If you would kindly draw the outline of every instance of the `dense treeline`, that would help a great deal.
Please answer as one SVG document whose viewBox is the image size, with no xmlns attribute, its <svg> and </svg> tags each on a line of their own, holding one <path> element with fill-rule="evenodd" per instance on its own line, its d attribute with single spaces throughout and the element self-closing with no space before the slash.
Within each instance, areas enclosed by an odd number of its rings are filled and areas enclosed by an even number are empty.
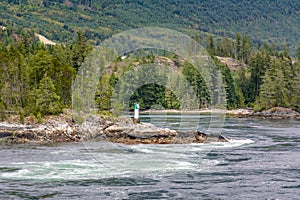
<svg viewBox="0 0 300 200">
<path fill-rule="evenodd" d="M 31 114 L 38 116 L 49 114 L 56 114 L 61 112 L 63 108 L 70 107 L 71 103 L 71 86 L 79 65 L 83 62 L 84 57 L 90 49 L 87 41 L 80 32 L 72 44 L 63 45 L 47 46 L 43 45 L 37 38 L 32 30 L 23 30 L 10 27 L 4 30 L 0 30 L 0 112 L 3 116 L 4 111 L 8 112 L 19 113 L 23 116 Z"/>
<path fill-rule="evenodd" d="M 215 41 L 212 37 L 208 38 L 207 47 L 208 52 L 213 56 L 221 56 L 234 58 L 243 63 L 247 64 L 247 68 L 240 68 L 237 72 L 226 70 L 226 66 L 221 68 L 227 89 L 228 107 L 240 107 L 244 105 L 255 108 L 255 110 L 262 110 L 277 106 L 288 107 L 299 110 L 300 100 L 299 102 L 300 92 L 299 88 L 300 68 L 300 61 L 299 46 L 297 50 L 296 57 L 297 58 L 291 59 L 288 47 L 284 44 L 280 47 L 274 44 L 269 44 L 265 43 L 255 49 L 252 44 L 247 35 L 242 35 L 237 33 L 234 41 L 227 38 L 223 38 L 215 44 Z M 215 63 L 219 63 L 217 59 Z M 218 65 L 221 66 L 220 62 Z"/>
<path fill-rule="evenodd" d="M 63 108 L 70 108 L 72 103 L 71 92 L 72 83 L 80 66 L 93 47 L 80 30 L 73 41 L 64 45 L 44 46 L 36 37 L 33 30 L 8 27 L 0 31 L 0 109 L 1 117 L 8 112 L 18 113 L 23 117 L 32 113 L 38 117 L 49 114 L 59 114 Z M 226 91 L 227 107 L 231 109 L 245 107 L 253 107 L 257 110 L 262 110 L 277 106 L 289 107 L 300 111 L 300 54 L 295 58 L 290 58 L 288 49 L 285 45 L 281 47 L 265 43 L 257 48 L 253 44 L 247 35 L 237 33 L 234 40 L 227 38 L 220 39 L 211 37 L 207 38 L 207 49 L 213 58 L 222 75 Z M 195 69 L 193 65 L 170 53 L 162 51 L 156 54 L 142 50 L 139 52 L 135 52 L 126 59 L 117 58 L 100 78 L 95 96 L 97 105 L 100 111 L 111 111 L 112 107 L 111 101 L 114 91 L 119 91 L 120 95 L 126 94 L 126 88 L 130 88 L 140 80 L 144 80 L 148 73 L 139 68 L 138 73 L 120 85 L 119 82 L 126 73 L 136 68 L 135 66 L 147 63 L 165 62 L 167 66 L 170 59 L 173 64 L 172 69 L 176 70 L 182 74 L 193 90 L 193 95 L 187 91 L 182 80 L 175 76 L 167 82 L 168 77 L 160 73 L 152 77 L 157 80 L 158 76 L 163 85 L 152 83 L 144 85 L 134 91 L 129 98 L 129 109 L 132 109 L 135 102 L 140 103 L 141 109 L 150 109 L 154 108 L 175 109 L 196 108 L 194 109 L 211 108 L 211 95 L 201 73 Z M 216 56 L 230 57 L 235 59 L 242 64 L 238 69 L 234 70 L 219 60 Z M 170 89 L 176 87 L 177 95 Z M 184 102 L 187 98 L 192 101 Z"/>
<path fill-rule="evenodd" d="M 299 56 L 293 59 L 289 56 L 289 50 L 286 45 L 280 46 L 265 43 L 260 46 L 255 47 L 247 35 L 237 33 L 234 40 L 228 38 L 216 39 L 212 37 L 207 37 L 207 50 L 213 58 L 223 77 L 223 81 L 225 85 L 227 102 L 227 108 L 232 109 L 244 107 L 251 107 L 257 110 L 262 110 L 277 106 L 288 107 L 298 110 L 300 104 L 299 100 L 300 94 L 299 86 L 300 68 Z M 169 109 L 174 109 L 183 108 L 179 102 L 181 99 L 166 88 L 153 84 L 144 86 L 136 91 L 131 98 L 131 109 L 134 102 L 139 102 L 142 109 L 148 109 L 158 107 Z M 184 75 L 192 88 L 193 88 L 199 104 L 197 108 L 209 108 L 211 105 L 211 97 L 205 82 L 201 74 L 189 63 L 185 61 L 178 61 L 177 55 L 163 55 L 170 58 L 176 65 L 178 71 Z M 105 76 L 100 85 L 103 87 L 103 80 L 109 87 L 110 94 L 106 93 L 108 101 L 111 98 L 112 92 L 116 82 L 124 72 L 133 68 L 132 60 L 131 63 L 126 63 L 129 67 L 120 72 L 115 69 L 110 76 Z M 229 66 L 220 61 L 216 56 L 233 58 L 241 64 L 237 70 L 231 70 Z M 134 61 L 140 64 L 144 62 L 155 62 L 159 55 L 155 55 L 154 59 L 149 57 L 136 58 Z M 98 100 L 99 105 L 103 105 L 103 101 Z M 109 109 L 111 105 L 108 103 L 105 108 Z M 181 91 L 179 83 L 177 87 Z M 130 79 L 128 83 L 130 88 Z"/>
<path fill-rule="evenodd" d="M 295 52 L 296 47 L 300 33 L 299 29 L 300 25 L 300 2 L 296 0 L 275 1 L 271 0 L 260 1 L 254 0 L 242 0 L 238 1 L 226 0 L 208 0 L 204 1 L 194 0 L 166 0 L 162 1 L 148 0 L 48 0 L 4 0 L 0 2 L 1 11 L 0 14 L 0 25 L 8 26 L 13 23 L 21 27 L 33 28 L 41 34 L 55 41 L 66 42 L 72 39 L 78 28 L 84 30 L 85 36 L 97 43 L 110 36 L 115 33 L 133 28 L 149 26 L 156 26 L 169 28 L 182 31 L 189 34 L 197 33 L 203 36 L 210 34 L 223 37 L 227 36 L 234 39 L 236 32 L 248 33 L 250 37 L 254 40 L 256 44 L 260 44 L 264 41 L 272 42 L 278 44 L 286 42 L 292 51 Z"/>
</svg>

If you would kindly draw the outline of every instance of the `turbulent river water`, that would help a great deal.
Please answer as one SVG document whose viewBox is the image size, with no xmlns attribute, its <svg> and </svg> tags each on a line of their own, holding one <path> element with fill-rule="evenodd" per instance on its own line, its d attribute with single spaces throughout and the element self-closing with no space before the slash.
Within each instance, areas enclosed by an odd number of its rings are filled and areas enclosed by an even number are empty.
<svg viewBox="0 0 300 200">
<path fill-rule="evenodd" d="M 1 159 L 0 164 L 0 199 L 300 199 L 300 120 L 281 120 L 259 119 L 226 118 L 221 130 L 223 135 L 231 139 L 229 143 L 198 144 L 180 145 L 127 145 L 102 142 L 71 143 L 47 145 L 22 145 L 0 146 Z M 206 131 L 213 130 L 215 124 L 222 124 L 222 120 L 204 114 L 174 115 L 160 115 L 149 114 L 141 116 L 141 121 L 150 122 L 158 126 L 182 130 L 196 129 Z"/>
</svg>

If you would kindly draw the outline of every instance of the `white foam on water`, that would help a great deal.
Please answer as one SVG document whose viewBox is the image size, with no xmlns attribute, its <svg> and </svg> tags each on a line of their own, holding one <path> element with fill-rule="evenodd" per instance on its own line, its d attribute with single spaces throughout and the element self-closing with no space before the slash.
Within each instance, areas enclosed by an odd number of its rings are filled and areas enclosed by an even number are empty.
<svg viewBox="0 0 300 200">
<path fill-rule="evenodd" d="M 49 153 L 51 154 L 56 155 L 65 155 L 69 153 L 69 151 L 63 150 L 59 150 L 55 151 Z"/>
<path fill-rule="evenodd" d="M 125 151 L 117 152 L 96 151 L 89 154 L 95 159 L 85 160 L 76 159 L 74 160 L 61 160 L 57 162 L 52 161 L 38 162 L 27 162 L 11 163 L 11 167 L 21 169 L 16 171 L 0 173 L 0 178 L 21 179 L 54 180 L 67 180 L 90 179 L 109 177 L 121 176 L 133 174 L 159 174 L 167 172 L 184 171 L 197 171 L 217 165 L 220 162 L 216 160 L 208 160 L 204 158 L 210 150 L 217 148 L 231 148 L 253 143 L 255 141 L 248 139 L 243 139 L 241 140 L 231 140 L 228 142 L 204 144 L 191 144 L 185 145 L 181 144 L 163 145 L 143 145 L 145 144 L 120 146 L 116 147 L 118 149 L 122 149 Z"/>
<path fill-rule="evenodd" d="M 248 144 L 255 143 L 255 141 L 250 139 L 230 139 L 228 143 L 227 143 L 229 147 L 233 147 L 242 146 Z M 226 144 L 225 142 L 224 144 Z"/>
<path fill-rule="evenodd" d="M 62 179 L 68 180 L 73 179 L 81 179 L 88 178 L 97 177 L 97 174 L 103 174 L 107 173 L 106 167 L 102 166 L 97 162 L 93 161 L 67 160 L 68 161 L 50 162 L 36 162 L 20 163 L 14 164 L 14 167 L 21 168 L 20 170 L 12 172 L 5 172 L 0 174 L 0 177 L 4 178 L 23 179 L 29 179 L 46 180 L 53 179 L 51 180 Z"/>
<path fill-rule="evenodd" d="M 250 139 L 229 139 L 228 142 L 217 142 L 205 144 L 201 144 L 197 143 L 190 144 L 191 147 L 195 149 L 193 150 L 199 150 L 204 149 L 202 150 L 209 149 L 220 148 L 227 147 L 225 148 L 236 147 L 241 146 L 253 143 L 255 143 L 256 142 Z"/>
<path fill-rule="evenodd" d="M 30 172 L 30 170 L 26 169 L 20 169 L 20 170 L 12 172 L 0 174 L 0 178 L 2 176 L 4 178 L 11 178 L 22 177 Z"/>
<path fill-rule="evenodd" d="M 131 147 L 129 148 L 135 152 L 150 153 L 154 153 L 154 151 L 148 148 L 146 148 L 141 145 L 136 145 L 134 146 L 129 146 Z"/>
<path fill-rule="evenodd" d="M 111 158 L 113 162 L 102 164 L 93 160 L 87 161 L 72 160 L 56 162 L 43 162 L 15 164 L 14 166 L 22 169 L 12 172 L 5 172 L 0 174 L 0 177 L 12 179 L 39 180 L 67 180 L 90 179 L 109 177 L 121 176 L 129 174 L 158 174 L 173 171 L 180 171 L 198 169 L 199 167 L 199 163 L 193 163 L 192 160 L 182 160 L 175 158 L 165 158 L 161 156 L 155 157 L 148 156 L 144 157 L 140 155 L 125 156 L 124 159 L 116 158 L 117 159 Z"/>
</svg>

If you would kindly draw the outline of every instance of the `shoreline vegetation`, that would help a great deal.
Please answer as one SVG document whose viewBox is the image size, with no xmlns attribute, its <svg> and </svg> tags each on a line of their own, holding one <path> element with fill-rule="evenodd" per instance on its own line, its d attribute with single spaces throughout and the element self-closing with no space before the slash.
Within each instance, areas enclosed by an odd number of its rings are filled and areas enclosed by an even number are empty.
<svg viewBox="0 0 300 200">
<path fill-rule="evenodd" d="M 79 124 L 74 123 L 71 110 L 65 110 L 62 114 L 54 116 L 44 116 L 42 119 L 38 120 L 33 116 L 24 117 L 24 123 L 21 123 L 19 116 L 11 115 L 4 121 L 0 122 L 0 145 L 31 143 L 46 144 L 68 142 L 101 141 L 129 144 L 178 144 L 199 143 L 222 142 L 228 142 L 228 139 L 220 135 L 208 135 L 195 130 L 191 130 L 185 133 L 165 128 L 160 128 L 148 123 L 134 123 L 131 118 L 119 118 L 104 116 L 92 116 L 83 123 Z M 223 113 L 230 117 L 246 118 L 251 117 L 260 118 L 283 119 L 300 118 L 300 113 L 287 108 L 275 107 L 263 112 L 254 112 L 250 109 L 222 110 L 208 110 L 210 109 L 189 111 L 185 110 L 150 110 L 140 112 L 143 114 L 179 114 Z"/>
<path fill-rule="evenodd" d="M 0 120 L 8 112 L 18 114 L 22 119 L 33 114 L 38 120 L 48 115 L 59 115 L 63 109 L 72 108 L 73 101 L 81 97 L 72 96 L 72 89 L 77 74 L 94 47 L 82 31 L 78 30 L 73 41 L 65 45 L 45 45 L 36 36 L 34 30 L 24 29 L 13 26 L 0 30 Z M 290 110 L 274 112 L 260 112 L 276 106 L 286 107 L 300 112 L 300 92 L 299 88 L 300 78 L 300 54 L 296 57 L 290 57 L 289 50 L 283 47 L 279 49 L 271 44 L 263 44 L 254 48 L 253 42 L 247 35 L 236 33 L 236 38 L 231 40 L 226 39 L 219 41 L 212 37 L 207 38 L 206 50 L 211 60 L 222 76 L 222 83 L 220 87 L 224 89 L 222 96 L 226 97 L 226 106 L 228 110 L 248 107 L 254 110 L 243 110 L 226 112 L 229 115 L 242 116 L 256 116 L 277 118 L 292 117 L 299 115 Z M 202 73 L 191 63 L 174 53 L 161 50 L 137 50 L 130 53 L 123 58 L 119 57 L 103 69 L 103 72 L 95 89 L 95 106 L 100 113 L 111 110 L 123 104 L 118 102 L 114 106 L 111 100 L 116 97 L 116 100 L 128 99 L 128 109 L 133 109 L 134 103 L 139 103 L 141 110 L 158 109 L 164 108 L 173 110 L 180 109 L 199 109 L 208 108 L 218 105 L 216 96 L 211 91 L 215 88 L 209 88 Z M 165 66 L 170 68 L 172 76 L 149 67 L 138 67 L 149 63 L 158 66 Z M 145 84 L 145 73 L 152 76 L 147 76 L 149 84 Z M 198 112 L 207 112 L 210 110 L 203 109 Z M 211 85 L 217 84 L 215 78 Z M 137 85 L 142 86 L 131 91 Z M 179 78 L 181 73 L 183 79 Z M 110 56 L 114 55 L 113 50 Z M 177 92 L 173 91 L 175 87 Z"/>
<path fill-rule="evenodd" d="M 98 82 L 95 94 L 95 106 L 98 111 L 104 113 L 123 104 L 113 105 L 111 101 L 114 97 L 114 93 L 118 93 L 118 99 L 127 99 L 126 93 L 130 95 L 127 109 L 133 109 L 134 103 L 138 103 L 141 110 L 147 110 L 151 113 L 220 113 L 232 117 L 250 117 L 279 119 L 286 118 L 299 118 L 300 106 L 300 45 L 295 57 L 291 57 L 288 47 L 284 44 L 280 46 L 270 43 L 255 44 L 248 35 L 241 33 L 236 33 L 235 38 L 223 38 L 219 40 L 211 36 L 204 38 L 194 35 L 196 42 L 204 43 L 212 64 L 216 66 L 222 77 L 227 110 L 215 110 L 203 109 L 218 105 L 216 96 L 212 94 L 203 76 L 197 68 L 191 63 L 174 53 L 160 49 L 156 50 L 139 49 L 127 54 L 126 58 L 118 57 L 109 65 L 105 68 L 101 68 L 103 73 Z M 198 142 L 203 143 L 215 141 L 227 141 L 224 137 L 212 136 L 192 130 L 188 133 L 181 133 L 167 129 L 162 129 L 146 123 L 133 123 L 131 119 L 95 116 L 80 125 L 73 123 L 72 111 L 66 109 L 71 108 L 77 97 L 72 95 L 72 89 L 74 81 L 80 69 L 92 51 L 94 46 L 82 30 L 74 31 L 74 39 L 65 44 L 47 45 L 40 41 L 33 29 L 27 29 L 7 24 L 7 28 L 0 29 L 0 122 L 0 143 L 19 143 L 30 142 L 43 143 L 66 142 L 77 142 L 95 139 L 104 139 L 109 141 L 130 144 L 142 143 L 149 144 L 189 143 Z M 148 68 L 138 67 L 149 63 L 158 66 L 167 66 L 175 75 L 169 79 L 167 74 Z M 145 74 L 150 74 L 152 79 L 148 80 L 149 84 L 145 84 Z M 143 83 L 141 87 L 129 93 L 137 83 Z M 175 109 L 198 108 L 201 110 L 181 111 Z M 127 76 L 123 75 L 134 70 L 134 75 Z M 164 108 L 170 110 L 150 110 Z M 132 42 L 140 38 L 131 38 Z M 112 50 L 109 56 L 115 55 Z M 248 107 L 252 109 L 236 109 Z M 184 79 L 179 79 L 180 73 Z M 177 94 L 171 88 L 176 88 Z M 215 79 L 211 83 L 217 83 Z M 185 87 L 185 81 L 189 87 Z"/>
<path fill-rule="evenodd" d="M 31 114 L 40 117 L 47 115 L 55 115 L 61 113 L 63 108 L 72 108 L 72 86 L 79 70 L 84 64 L 94 47 L 82 31 L 78 30 L 73 41 L 65 45 L 47 45 L 40 41 L 34 30 L 24 29 L 14 26 L 8 26 L 0 31 L 0 119 L 2 113 L 7 111 L 16 112 L 25 117 Z M 213 88 L 209 88 L 203 74 L 191 63 L 174 53 L 161 50 L 136 50 L 123 57 L 118 57 L 103 70 L 95 91 L 95 105 L 99 111 L 111 110 L 114 106 L 111 101 L 115 92 L 119 94 L 117 99 L 129 98 L 129 109 L 133 109 L 134 103 L 139 103 L 141 110 L 166 108 L 164 109 L 194 109 L 209 108 L 216 104 L 216 99 L 212 93 Z M 298 55 L 291 57 L 288 48 L 275 46 L 271 44 L 265 44 L 255 47 L 253 41 L 245 34 L 236 33 L 235 39 L 229 40 L 225 38 L 219 41 L 212 37 L 207 38 L 206 50 L 213 64 L 222 76 L 222 82 L 220 86 L 226 96 L 226 109 L 234 109 L 248 107 L 258 111 L 267 110 L 275 106 L 287 107 L 299 112 L 300 98 L 299 88 L 300 78 L 300 46 Z M 153 64 L 157 66 L 167 66 L 175 76 L 169 76 L 151 68 L 139 67 L 146 64 Z M 138 83 L 145 83 L 145 73 L 152 76 L 147 76 L 149 84 L 144 84 L 131 93 L 128 92 Z M 124 75 L 130 72 L 135 72 L 129 77 Z M 178 79 L 180 73 L 184 79 Z M 126 94 L 132 94 L 128 98 Z M 139 38 L 132 38 L 133 41 Z M 114 55 L 113 50 L 110 56 Z M 215 79 L 213 84 L 217 84 Z"/>
</svg>

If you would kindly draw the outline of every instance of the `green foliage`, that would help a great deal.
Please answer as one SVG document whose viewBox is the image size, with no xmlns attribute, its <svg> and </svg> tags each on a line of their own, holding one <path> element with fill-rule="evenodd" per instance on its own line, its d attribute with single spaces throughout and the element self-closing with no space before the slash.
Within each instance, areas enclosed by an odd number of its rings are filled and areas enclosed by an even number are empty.
<svg viewBox="0 0 300 200">
<path fill-rule="evenodd" d="M 24 109 L 20 109 L 19 113 L 20 123 L 24 124 L 25 120 L 25 113 Z"/>
<path fill-rule="evenodd" d="M 283 106 L 298 109 L 298 105 L 299 87 L 297 87 L 297 72 L 299 64 L 299 61 L 295 60 L 292 63 L 288 46 L 284 43 L 280 46 L 273 44 L 264 43 L 255 50 L 247 35 L 237 33 L 234 42 L 224 38 L 217 42 L 216 56 L 222 56 L 236 58 L 243 64 L 244 63 L 248 64 L 247 70 L 243 68 L 230 72 L 228 68 L 215 59 L 215 62 L 219 67 L 223 75 L 223 80 L 226 86 L 227 102 L 227 108 L 235 108 L 244 106 L 244 104 L 250 107 L 255 107 L 255 110 L 260 110 L 267 109 L 273 106 Z"/>
<path fill-rule="evenodd" d="M 44 115 L 51 114 L 57 114 L 61 112 L 62 111 L 62 107 L 60 102 L 60 98 L 55 92 L 55 87 L 51 78 L 49 78 L 46 73 L 43 78 L 41 80 L 37 89 L 34 89 L 32 95 L 32 99 L 34 104 L 34 108 L 35 114 L 40 114 Z"/>
<path fill-rule="evenodd" d="M 74 39 L 74 33 L 78 28 L 82 29 L 85 36 L 96 44 L 115 33 L 133 28 L 149 26 L 156 26 L 170 28 L 190 33 L 194 32 L 201 37 L 205 37 L 211 34 L 223 37 L 226 36 L 234 39 L 236 32 L 246 33 L 259 44 L 265 41 L 281 44 L 285 41 L 293 52 L 300 36 L 299 26 L 300 16 L 299 14 L 300 2 L 296 0 L 275 1 L 271 0 L 262 1 L 246 0 L 235 1 L 229 0 L 208 0 L 204 1 L 192 0 L 166 0 L 162 1 L 148 0 L 103 0 L 99 1 L 81 0 L 45 0 L 41 1 L 29 0 L 6 0 L 0 2 L 0 6 L 2 10 L 0 13 L 0 25 L 8 26 L 12 24 L 16 24 L 21 27 L 33 28 L 49 38 L 56 41 L 66 42 Z M 244 43 L 241 36 L 240 44 Z M 239 52 L 239 56 L 242 56 L 243 52 Z"/>
<path fill-rule="evenodd" d="M 242 38 L 242 39 L 241 55 L 239 56 L 241 56 L 240 60 L 244 63 L 249 63 L 249 61 L 252 51 L 252 44 L 248 36 L 247 35 L 243 35 Z"/>
<path fill-rule="evenodd" d="M 153 25 L 158 25 L 171 28 L 176 28 L 189 33 L 193 32 L 188 27 L 193 26 L 196 40 L 200 42 L 200 37 L 208 35 L 207 50 L 212 55 L 235 58 L 242 64 L 246 63 L 248 67 L 234 71 L 215 59 L 216 63 L 222 74 L 227 96 L 227 105 L 228 109 L 254 105 L 257 110 L 266 109 L 273 106 L 284 106 L 299 110 L 300 100 L 300 86 L 299 48 L 295 48 L 296 59 L 292 62 L 290 55 L 291 41 L 295 40 L 297 26 L 286 32 L 282 27 L 293 22 L 300 17 L 294 15 L 295 9 L 300 3 L 290 0 L 285 3 L 277 2 L 279 7 L 286 5 L 290 13 L 276 13 L 269 16 L 270 21 L 278 16 L 293 16 L 295 19 L 289 19 L 279 30 L 276 23 L 272 28 L 265 20 L 265 16 L 258 17 L 261 10 L 266 9 L 254 10 L 258 14 L 254 20 L 262 20 L 264 27 L 256 26 L 257 30 L 268 27 L 268 31 L 248 31 L 249 35 L 242 34 L 247 29 L 242 26 L 237 16 L 238 10 L 232 16 L 224 15 L 219 6 L 228 7 L 223 1 L 218 5 L 209 1 L 203 2 L 192 1 L 188 4 L 182 0 L 172 1 L 142 1 L 138 0 L 126 1 L 80 1 L 70 0 L 71 4 L 60 1 L 24 1 L 4 1 L 0 2 L 5 11 L 0 13 L 0 24 L 7 26 L 6 30 L 0 30 L 0 112 L 3 117 L 6 111 L 19 113 L 21 118 L 33 112 L 37 117 L 49 114 L 58 114 L 63 108 L 71 106 L 71 87 L 77 71 L 92 49 L 91 40 L 96 44 L 114 33 L 131 28 L 143 26 L 149 22 Z M 141 109 L 159 108 L 172 109 L 181 109 L 193 107 L 191 101 L 183 102 L 187 99 L 193 99 L 192 94 L 185 91 L 184 83 L 177 77 L 166 83 L 167 77 L 157 76 L 166 87 L 158 84 L 146 84 L 137 89 L 128 100 L 131 106 L 136 102 L 140 103 Z M 134 69 L 133 60 L 123 61 L 120 56 L 115 62 L 114 67 L 100 78 L 96 98 L 96 102 L 101 112 L 110 112 L 113 92 L 122 75 L 126 72 Z M 162 55 L 171 59 L 193 89 L 199 103 L 198 108 L 207 108 L 214 97 L 211 97 L 203 77 L 190 63 L 184 62 L 170 53 L 162 50 Z M 45 46 L 35 37 L 33 29 L 20 29 L 14 24 L 33 27 L 53 40 L 68 41 L 65 45 Z M 201 22 L 195 18 L 191 17 L 193 13 L 201 16 L 200 9 L 204 4 L 219 11 L 213 22 L 204 16 Z M 139 50 L 133 56 L 139 64 L 150 63 L 155 63 L 158 56 L 143 50 Z M 142 81 L 150 73 L 140 70 L 137 77 L 129 77 L 120 95 L 125 95 L 129 88 Z M 262 43 L 266 35 L 275 34 L 272 38 L 277 42 L 283 40 L 277 33 L 294 34 L 279 46 L 269 42 Z M 252 6 L 248 1 L 239 1 L 234 4 Z M 246 12 L 243 19 L 246 25 L 250 19 Z M 209 14 L 215 12 L 207 10 L 203 13 Z M 178 95 L 170 89 L 177 88 Z M 258 38 L 252 43 L 249 38 Z M 192 6 L 199 5 L 199 11 Z M 258 2 L 259 5 L 265 5 L 265 2 Z M 212 35 L 227 36 L 220 38 Z M 230 24 L 226 23 L 228 19 L 232 20 Z M 232 30 L 242 32 L 235 34 Z M 187 5 L 179 9 L 179 5 Z M 78 31 L 78 27 L 86 27 Z M 282 23 L 278 17 L 277 23 Z M 276 27 L 276 31 L 269 31 Z M 222 15 L 225 20 L 220 20 Z M 235 5 L 230 8 L 235 9 Z"/>
<path fill-rule="evenodd" d="M 131 107 L 132 109 L 135 102 L 136 102 L 140 104 L 140 109 L 144 110 L 145 109 L 149 109 L 153 108 L 153 106 L 157 105 L 161 105 L 162 107 L 164 96 L 165 90 L 163 86 L 155 84 L 147 84 L 137 89 L 131 97 L 130 102 Z"/>
<path fill-rule="evenodd" d="M 293 71 L 288 66 L 290 65 L 286 61 L 286 59 L 278 58 L 273 58 L 268 69 L 267 69 L 265 74 L 263 78 L 263 82 L 261 86 L 259 95 L 256 100 L 255 105 L 256 110 L 268 109 L 272 107 L 278 106 L 285 107 L 292 107 L 298 103 L 297 101 L 299 93 L 297 90 L 299 87 L 293 78 L 297 77 L 289 77 Z"/>
<path fill-rule="evenodd" d="M 33 30 L 19 29 L 14 27 L 10 27 L 5 30 L 0 30 L 0 101 L 5 107 L 4 109 L 10 112 L 14 112 L 19 113 L 21 118 L 31 113 L 43 115 L 48 114 L 56 114 L 61 112 L 62 108 L 71 106 L 71 86 L 75 76 L 75 70 L 77 66 L 71 66 L 73 55 L 76 55 L 74 47 L 81 46 L 76 43 L 71 45 L 61 46 L 46 46 L 40 43 L 34 35 Z M 82 46 L 86 50 L 91 48 L 86 41 Z M 77 38 L 76 42 L 82 44 L 85 39 L 79 40 Z M 81 55 L 81 60 L 85 58 Z"/>
<path fill-rule="evenodd" d="M 294 95 L 295 99 L 295 101 L 293 105 L 293 108 L 299 111 L 300 111 L 300 63 L 297 63 L 295 66 L 295 76 L 294 80 L 295 86 L 296 91 Z"/>
<path fill-rule="evenodd" d="M 180 108 L 180 104 L 178 98 L 170 89 L 166 88 L 165 89 L 165 93 L 163 105 L 164 105 L 164 108 L 171 109 L 178 109 Z"/>
<path fill-rule="evenodd" d="M 6 111 L 5 104 L 4 106 L 3 102 L 0 101 L 0 121 L 4 121 L 6 117 L 5 113 Z"/>
<path fill-rule="evenodd" d="M 216 50 L 216 55 L 223 57 L 230 57 L 235 58 L 235 42 L 227 37 L 223 38 L 222 38 L 220 42 L 218 42 Z"/>
<path fill-rule="evenodd" d="M 258 95 L 259 95 L 260 89 L 266 69 L 269 68 L 270 62 L 270 55 L 268 54 L 263 50 L 259 52 L 254 54 L 250 59 L 249 64 L 250 78 L 246 84 L 245 84 L 243 92 L 245 97 L 246 104 L 253 103 Z"/>
<path fill-rule="evenodd" d="M 216 48 L 215 47 L 214 40 L 212 36 L 209 36 L 207 44 L 207 50 L 210 55 L 213 56 L 215 55 Z"/>
<path fill-rule="evenodd" d="M 199 100 L 199 108 L 205 108 L 209 107 L 210 99 L 208 89 L 204 80 L 202 76 L 198 70 L 191 64 L 187 62 L 184 62 L 182 72 L 185 77 L 192 87 L 193 87 L 197 97 Z"/>
<path fill-rule="evenodd" d="M 115 83 L 111 81 L 109 75 L 105 74 L 103 74 L 99 82 L 96 94 L 96 103 L 98 107 L 98 109 L 102 111 L 109 110 L 110 110 L 111 106 L 111 100 L 112 96 L 113 88 L 111 84 L 115 84 Z"/>
<path fill-rule="evenodd" d="M 75 42 L 73 46 L 71 46 L 72 56 L 72 65 L 75 69 L 77 71 L 83 62 L 85 57 L 90 53 L 92 49 L 90 45 L 88 45 L 88 41 L 86 37 L 85 37 L 81 31 L 78 31 L 77 36 Z"/>
<path fill-rule="evenodd" d="M 231 72 L 227 65 L 221 63 L 218 59 L 214 58 L 214 60 L 220 70 L 222 74 L 223 81 L 225 84 L 227 103 L 227 108 L 229 109 L 233 109 L 237 108 L 242 107 L 244 103 L 244 99 L 243 95 L 238 86 L 237 82 L 234 80 Z"/>
<path fill-rule="evenodd" d="M 296 54 L 296 59 L 297 57 L 300 61 L 300 42 L 297 46 L 295 56 Z"/>
<path fill-rule="evenodd" d="M 43 120 L 42 115 L 39 111 L 35 116 L 39 123 L 43 123 Z"/>
</svg>

